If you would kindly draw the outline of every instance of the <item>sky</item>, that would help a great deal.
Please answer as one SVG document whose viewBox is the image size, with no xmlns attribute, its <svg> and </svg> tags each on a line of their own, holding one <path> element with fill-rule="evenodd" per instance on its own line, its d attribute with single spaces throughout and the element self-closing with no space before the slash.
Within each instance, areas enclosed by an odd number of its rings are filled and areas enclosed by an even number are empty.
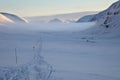
<svg viewBox="0 0 120 80">
<path fill-rule="evenodd" d="M 116 0 L 0 0 L 0 12 L 5 12 L 12 13 L 23 16 L 36 16 L 51 15 L 56 14 L 71 13 L 77 12 L 92 11 L 100 11 L 105 9 L 109 7 L 113 2 L 118 1 Z"/>
</svg>

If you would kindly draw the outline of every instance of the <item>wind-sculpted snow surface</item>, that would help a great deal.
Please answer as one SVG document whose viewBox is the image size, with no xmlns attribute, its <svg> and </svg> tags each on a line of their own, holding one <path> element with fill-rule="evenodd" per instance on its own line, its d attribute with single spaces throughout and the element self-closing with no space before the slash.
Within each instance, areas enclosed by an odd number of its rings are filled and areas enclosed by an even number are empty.
<svg viewBox="0 0 120 80">
<path fill-rule="evenodd" d="M 28 73 L 29 75 L 28 67 L 24 66 L 20 67 L 0 67 L 0 80 L 29 80 L 29 76 Z"/>
<path fill-rule="evenodd" d="M 28 64 L 17 67 L 13 66 L 15 67 L 0 67 L 0 80 L 47 80 L 49 76 L 51 73 L 52 68 L 45 62 L 41 60 L 39 62 L 35 61 L 35 63 Z"/>
</svg>

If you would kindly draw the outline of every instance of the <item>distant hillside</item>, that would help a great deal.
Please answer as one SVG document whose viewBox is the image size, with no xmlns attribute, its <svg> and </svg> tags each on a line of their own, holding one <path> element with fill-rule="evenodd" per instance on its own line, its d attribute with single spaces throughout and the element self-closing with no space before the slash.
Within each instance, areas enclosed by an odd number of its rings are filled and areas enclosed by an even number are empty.
<svg viewBox="0 0 120 80">
<path fill-rule="evenodd" d="M 81 18 L 77 21 L 77 23 L 82 22 L 90 22 L 91 20 L 95 15 L 96 14 L 91 14 L 93 15 L 88 15 Z"/>
<path fill-rule="evenodd" d="M 12 23 L 14 22 L 5 16 L 1 14 L 0 15 L 0 24 L 8 23 Z"/>
<path fill-rule="evenodd" d="M 61 23 L 63 22 L 59 19 L 56 18 L 51 20 L 50 19 L 49 23 Z"/>
<path fill-rule="evenodd" d="M 81 12 L 75 13 L 61 14 L 48 16 L 39 16 L 29 17 L 25 17 L 31 22 L 48 22 L 53 19 L 57 18 L 63 21 L 63 22 L 70 21 L 76 21 L 80 18 L 86 15 L 94 14 L 98 12 L 92 11 L 94 12 L 90 11 L 92 12 Z"/>
<path fill-rule="evenodd" d="M 23 18 L 13 14 L 0 12 L 0 24 L 9 23 L 20 23 L 20 22 L 24 23 L 28 23 L 28 21 L 27 20 Z"/>
</svg>

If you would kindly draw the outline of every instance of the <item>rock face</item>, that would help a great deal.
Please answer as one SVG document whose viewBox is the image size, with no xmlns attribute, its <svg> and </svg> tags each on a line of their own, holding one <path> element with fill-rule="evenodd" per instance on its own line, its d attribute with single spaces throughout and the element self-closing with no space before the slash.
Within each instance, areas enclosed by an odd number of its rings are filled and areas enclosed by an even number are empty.
<svg viewBox="0 0 120 80">
<path fill-rule="evenodd" d="M 26 21 L 25 19 L 13 14 L 0 12 L 0 24 L 9 23 L 28 23 L 27 19 Z"/>
</svg>

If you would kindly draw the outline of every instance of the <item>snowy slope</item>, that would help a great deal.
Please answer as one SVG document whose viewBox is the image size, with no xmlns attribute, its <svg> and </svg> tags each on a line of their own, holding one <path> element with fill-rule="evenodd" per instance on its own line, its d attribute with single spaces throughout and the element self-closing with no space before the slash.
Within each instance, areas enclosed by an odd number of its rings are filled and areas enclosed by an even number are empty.
<svg viewBox="0 0 120 80">
<path fill-rule="evenodd" d="M 120 14 L 120 1 L 116 1 L 118 2 L 113 3 L 109 8 L 95 15 L 95 17 L 91 20 L 98 20 L 104 18 L 105 20 L 106 17 L 110 17 Z"/>
<path fill-rule="evenodd" d="M 95 15 L 96 14 L 92 15 L 88 15 L 81 18 L 77 21 L 77 23 L 82 22 L 90 22 L 91 20 Z"/>
<path fill-rule="evenodd" d="M 119 21 L 120 13 L 120 1 L 118 1 L 114 3 L 107 9 L 94 16 L 91 20 L 93 21 L 97 20 L 101 25 L 110 25 L 112 27 L 114 25 L 117 25 L 115 26 L 120 25 L 120 22 L 117 22 L 117 24 L 114 22 L 117 21 Z"/>
<path fill-rule="evenodd" d="M 49 23 L 62 23 L 62 21 L 60 19 L 56 18 L 51 20 L 50 19 Z"/>
<path fill-rule="evenodd" d="M 0 15 L 0 24 L 8 23 L 12 23 L 14 22 L 5 16 L 1 14 Z"/>
<path fill-rule="evenodd" d="M 91 34 L 97 37 L 101 37 L 100 36 L 105 38 L 106 37 L 120 37 L 120 1 L 116 1 L 118 2 L 113 3 L 109 8 L 95 15 L 91 20 L 92 21 L 96 21 L 96 26 L 92 28 L 85 31 L 85 33 Z"/>
<path fill-rule="evenodd" d="M 28 21 L 27 20 L 23 18 L 13 14 L 0 12 L 0 15 L 5 17 L 10 20 L 8 21 L 9 20 L 4 21 L 6 20 L 3 21 L 7 23 L 8 22 L 19 23 L 23 22 L 21 23 L 28 23 Z"/>
</svg>

